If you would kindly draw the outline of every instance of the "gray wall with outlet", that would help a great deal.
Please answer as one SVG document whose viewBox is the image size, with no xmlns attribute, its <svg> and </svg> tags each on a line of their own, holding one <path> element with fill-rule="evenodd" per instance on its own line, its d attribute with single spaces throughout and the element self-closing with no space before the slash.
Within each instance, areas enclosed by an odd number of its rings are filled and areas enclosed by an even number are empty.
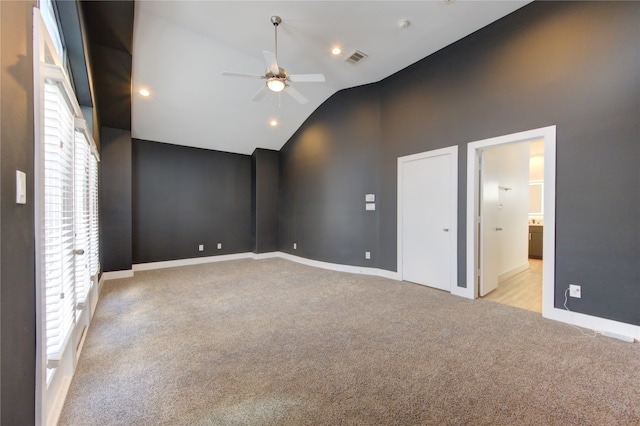
<svg viewBox="0 0 640 426">
<path fill-rule="evenodd" d="M 568 284 L 581 285 L 581 299 L 569 299 L 570 310 L 640 325 L 640 143 L 639 62 L 640 2 L 535 2 L 378 83 L 338 92 L 316 111 L 281 150 L 280 250 L 319 260 L 396 270 L 397 157 L 455 145 L 459 146 L 458 286 L 466 286 L 466 151 L 469 142 L 551 125 L 557 125 L 556 250 L 555 306 L 561 309 Z M 364 194 L 376 193 L 376 211 L 364 211 Z M 366 261 L 363 254 L 371 249 L 373 259 Z"/>
<path fill-rule="evenodd" d="M 378 267 L 378 210 L 366 210 L 366 194 L 377 194 L 379 187 L 380 106 L 378 85 L 369 85 L 339 92 L 318 108 L 281 150 L 280 165 L 279 245 L 280 251 L 318 260 L 334 263 L 374 267 Z M 368 250 L 372 254 L 369 259 L 364 255 Z M 293 249 L 294 242 L 298 247 Z"/>
<path fill-rule="evenodd" d="M 132 168 L 133 172 L 133 232 L 132 236 L 133 264 L 244 252 L 251 252 L 251 156 L 221 152 L 134 139 Z"/>
</svg>

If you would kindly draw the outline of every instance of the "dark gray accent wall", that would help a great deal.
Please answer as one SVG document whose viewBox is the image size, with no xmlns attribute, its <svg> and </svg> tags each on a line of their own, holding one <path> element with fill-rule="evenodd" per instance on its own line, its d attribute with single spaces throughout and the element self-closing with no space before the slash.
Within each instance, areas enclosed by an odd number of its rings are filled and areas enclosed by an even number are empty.
<svg viewBox="0 0 640 426">
<path fill-rule="evenodd" d="M 290 243 L 297 239 L 300 247 L 297 254 L 315 259 L 355 265 L 363 264 L 352 248 L 361 244 L 361 236 L 369 229 L 355 213 L 349 194 L 360 192 L 365 185 L 379 186 L 377 267 L 396 271 L 397 157 L 454 145 L 459 147 L 458 285 L 464 286 L 466 257 L 466 154 L 468 142 L 551 125 L 557 125 L 556 202 L 556 272 L 555 305 L 561 308 L 568 283 L 582 284 L 583 299 L 571 299 L 569 306 L 573 311 L 640 325 L 640 133 L 640 48 L 640 2 L 535 2 L 365 90 L 370 96 L 360 96 L 362 87 L 337 93 L 314 113 L 281 151 L 281 250 L 291 252 Z M 366 123 L 343 118 L 364 109 L 380 111 L 379 120 Z M 365 146 L 351 134 L 375 134 Z"/>
<path fill-rule="evenodd" d="M 100 211 L 102 228 L 101 237 L 102 272 L 125 270 L 130 270 L 132 266 L 132 144 L 131 133 L 127 130 L 102 127 L 101 132 L 101 161 L 100 165 L 101 173 Z"/>
<path fill-rule="evenodd" d="M 245 252 L 251 251 L 251 156 L 227 153 L 134 139 L 133 146 L 133 263 L 141 263 Z M 204 251 L 198 251 L 199 244 L 204 244 Z M 218 242 L 222 243 L 222 249 L 217 249 Z"/>
<path fill-rule="evenodd" d="M 93 99 L 100 112 L 100 124 L 107 127 L 131 130 L 131 84 L 133 29 L 135 7 L 133 0 L 121 0 L 117 1 L 80 1 L 80 15 L 84 25 L 82 27 L 87 34 L 88 43 L 83 44 L 91 61 L 92 73 L 88 78 L 94 92 Z"/>
<path fill-rule="evenodd" d="M 252 162 L 251 193 L 252 197 L 251 212 L 251 245 L 253 253 L 262 253 L 278 251 L 278 207 L 279 185 L 279 152 L 265 149 L 256 149 L 251 158 Z"/>
<path fill-rule="evenodd" d="M 340 92 L 322 104 L 294 135 L 281 151 L 280 166 L 279 237 L 279 250 L 285 252 L 308 258 L 335 263 L 375 267 L 378 263 L 378 211 L 365 211 L 365 193 L 378 193 L 380 136 L 379 89 L 375 86 L 364 86 Z M 365 260 L 365 251 L 371 251 L 371 260 Z M 297 243 L 297 249 L 293 250 L 293 243 Z"/>
<path fill-rule="evenodd" d="M 84 41 L 82 35 L 82 28 L 80 19 L 79 4 L 74 1 L 57 1 L 55 2 L 66 49 L 74 85 L 76 95 L 79 105 L 84 106 L 93 107 L 92 92 L 90 86 L 88 68 L 85 53 Z"/>
<path fill-rule="evenodd" d="M 35 364 L 36 342 L 35 263 L 34 186 L 34 137 L 33 104 L 34 96 L 32 52 L 33 41 L 32 30 L 34 1 L 0 1 L 0 62 L 1 66 L 0 83 L 1 91 L 0 172 L 0 425 L 30 425 L 35 423 Z M 15 204 L 16 170 L 25 171 L 27 178 L 27 203 L 23 205 Z"/>
</svg>

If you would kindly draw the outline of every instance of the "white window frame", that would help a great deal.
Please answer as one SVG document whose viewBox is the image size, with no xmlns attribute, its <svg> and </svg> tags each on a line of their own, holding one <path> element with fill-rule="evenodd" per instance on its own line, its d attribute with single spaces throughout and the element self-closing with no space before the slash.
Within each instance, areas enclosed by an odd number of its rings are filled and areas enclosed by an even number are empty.
<svg viewBox="0 0 640 426">
<path fill-rule="evenodd" d="M 64 44 L 62 35 L 60 34 L 55 7 L 52 0 L 39 0 L 40 12 L 43 21 L 47 29 L 53 46 L 54 46 L 59 58 L 62 58 L 62 63 L 66 63 L 66 49 Z M 63 66 L 63 68 L 67 68 Z"/>
<path fill-rule="evenodd" d="M 99 155 L 95 143 L 84 119 L 64 66 L 58 54 L 39 9 L 34 7 L 33 18 L 33 31 L 34 113 L 35 165 L 34 169 L 35 187 L 34 193 L 36 261 L 36 425 L 56 424 L 74 372 L 87 328 L 97 302 L 99 265 L 97 184 Z M 45 190 L 45 175 L 44 94 L 45 82 L 54 83 L 61 89 L 63 99 L 71 109 L 70 125 L 72 134 L 71 141 L 74 148 L 87 143 L 89 162 L 85 161 L 87 182 L 81 195 L 84 199 L 83 206 L 88 209 L 88 230 L 83 247 L 78 247 L 75 235 L 77 231 L 76 223 L 76 158 L 72 155 L 70 171 L 72 175 L 73 235 L 73 253 L 82 248 L 86 254 L 82 257 L 83 267 L 89 269 L 89 280 L 85 282 L 83 300 L 76 300 L 77 279 L 75 272 L 79 259 L 73 259 L 71 294 L 63 296 L 73 298 L 70 332 L 64 337 L 59 351 L 55 356 L 47 355 L 46 326 L 46 283 L 44 259 Z"/>
</svg>

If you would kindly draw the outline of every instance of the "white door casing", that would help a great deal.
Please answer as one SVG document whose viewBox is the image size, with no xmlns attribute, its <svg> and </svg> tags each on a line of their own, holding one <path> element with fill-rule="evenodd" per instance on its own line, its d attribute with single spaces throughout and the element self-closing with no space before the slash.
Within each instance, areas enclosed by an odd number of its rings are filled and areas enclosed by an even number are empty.
<svg viewBox="0 0 640 426">
<path fill-rule="evenodd" d="M 543 259 L 543 268 L 542 313 L 544 317 L 555 317 L 554 308 L 555 248 L 555 178 L 556 126 L 550 126 L 468 143 L 467 148 L 467 271 L 466 288 L 459 291 L 459 295 L 472 299 L 478 298 L 478 281 L 477 277 L 478 265 L 478 248 L 479 234 L 477 225 L 478 221 L 479 185 L 479 155 L 482 150 L 490 147 L 539 139 L 543 139 L 545 150 L 544 177 L 545 186 L 544 203 L 544 218 L 545 222 L 543 238 L 543 251 L 545 255 Z"/>
<path fill-rule="evenodd" d="M 457 147 L 451 147 L 398 158 L 398 271 L 401 279 L 448 291 L 452 291 L 457 285 Z"/>
</svg>

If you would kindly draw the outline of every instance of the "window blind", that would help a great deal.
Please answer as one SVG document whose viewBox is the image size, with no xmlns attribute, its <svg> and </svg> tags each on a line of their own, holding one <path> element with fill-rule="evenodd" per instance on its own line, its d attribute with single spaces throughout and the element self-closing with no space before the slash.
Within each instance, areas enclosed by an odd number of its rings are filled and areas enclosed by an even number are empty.
<svg viewBox="0 0 640 426">
<path fill-rule="evenodd" d="M 100 265 L 99 262 L 99 228 L 98 183 L 98 160 L 95 155 L 90 155 L 90 179 L 89 183 L 90 211 L 90 275 L 95 278 L 99 272 Z"/>
<path fill-rule="evenodd" d="M 45 81 L 44 86 L 44 253 L 46 340 L 47 367 L 55 368 L 75 320 L 74 267 L 74 218 L 73 181 L 74 137 L 72 109 L 58 84 Z"/>
<path fill-rule="evenodd" d="M 82 131 L 75 130 L 74 159 L 74 171 L 75 175 L 74 188 L 74 205 L 75 254 L 75 274 L 76 308 L 82 309 L 91 286 L 90 260 L 91 256 L 91 250 L 90 243 L 91 239 L 90 204 L 89 192 L 90 184 L 90 148 L 87 139 Z"/>
</svg>

